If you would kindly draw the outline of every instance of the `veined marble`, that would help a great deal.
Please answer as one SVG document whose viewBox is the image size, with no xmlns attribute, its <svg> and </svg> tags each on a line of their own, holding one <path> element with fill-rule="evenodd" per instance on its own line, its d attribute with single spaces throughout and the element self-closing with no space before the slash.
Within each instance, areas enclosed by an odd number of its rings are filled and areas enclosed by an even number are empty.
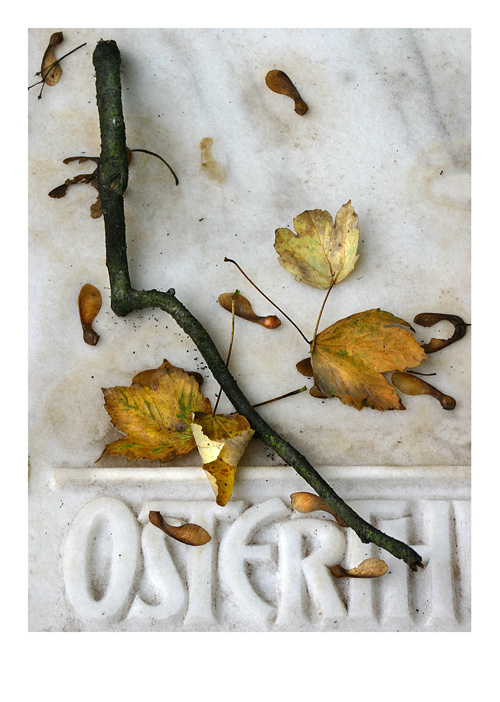
<svg viewBox="0 0 500 702">
<path fill-rule="evenodd" d="M 56 51 L 58 57 L 86 41 L 87 45 L 62 61 L 62 79 L 37 99 L 38 87 L 29 91 L 30 278 L 30 398 L 31 626 L 32 630 L 246 629 L 250 617 L 263 630 L 292 630 L 300 618 L 300 630 L 455 630 L 469 627 L 468 465 L 470 461 L 470 336 L 424 361 L 420 370 L 437 375 L 428 380 L 458 401 L 455 411 L 444 411 L 434 398 L 402 396 L 407 411 L 382 413 L 366 409 L 358 412 L 333 399 L 323 402 L 304 393 L 261 409 L 262 415 L 325 475 L 348 480 L 346 499 L 371 503 L 363 508 L 425 546 L 430 569 L 405 595 L 392 580 L 397 609 L 391 613 L 383 580 L 370 588 L 370 605 L 353 616 L 347 591 L 335 594 L 314 560 L 302 568 L 300 595 L 285 590 L 285 570 L 299 559 L 299 540 L 316 539 L 288 508 L 287 494 L 308 487 L 265 446 L 254 440 L 247 451 L 226 519 L 206 506 L 221 536 L 190 566 L 183 555 L 164 556 L 164 543 L 142 528 L 147 508 L 173 499 L 181 506 L 194 499 L 210 505 L 212 492 L 194 452 L 167 469 L 107 459 L 94 466 L 106 443 L 118 437 L 103 407 L 101 387 L 129 384 L 138 371 L 160 365 L 163 359 L 205 375 L 204 394 L 213 400 L 218 388 L 191 340 L 160 310 L 145 310 L 120 319 L 110 311 L 102 218 L 92 220 L 88 212 L 96 191 L 88 185 L 71 186 L 63 199 L 49 199 L 48 191 L 94 165 L 61 162 L 71 155 L 99 156 L 100 144 L 92 54 L 98 39 L 115 39 L 122 55 L 122 88 L 128 147 L 156 151 L 171 164 L 180 179 L 179 187 L 161 161 L 141 153 L 134 154 L 125 201 L 130 272 L 135 288 L 175 288 L 178 297 L 204 324 L 224 356 L 229 343 L 231 316 L 217 304 L 218 294 L 239 289 L 262 315 L 276 312 L 224 257 L 235 259 L 262 290 L 290 315 L 310 338 L 324 294 L 299 283 L 279 265 L 273 246 L 275 228 L 286 226 L 304 209 L 336 211 L 350 199 L 360 220 L 360 258 L 352 274 L 331 292 L 320 326 L 377 306 L 409 321 L 420 312 L 446 312 L 470 319 L 470 31 L 453 29 L 199 29 L 63 29 L 64 41 Z M 242 388 L 255 404 L 304 385 L 294 365 L 308 355 L 308 347 L 286 319 L 275 332 L 237 320 L 231 367 Z M 262 559 L 251 580 L 253 608 L 241 595 L 244 580 L 227 565 L 215 570 L 215 561 L 229 564 L 228 544 L 248 510 L 263 503 L 271 512 L 249 550 Z M 101 509 L 129 535 L 128 590 L 116 594 L 109 575 L 119 557 L 107 539 Z M 103 306 L 94 325 L 101 338 L 94 348 L 83 343 L 77 305 L 79 289 L 90 282 L 103 294 Z M 296 115 L 291 99 L 269 91 L 263 78 L 270 69 L 285 70 L 310 108 L 305 116 Z M 50 35 L 56 28 L 29 31 L 29 85 L 33 82 Z M 189 595 L 189 568 L 200 568 L 204 558 L 211 572 L 211 590 Z M 71 566 L 73 555 L 94 527 L 101 536 L 88 561 Z M 87 566 L 109 585 L 85 595 L 75 571 L 84 579 Z M 414 613 L 432 586 L 437 593 L 431 614 Z M 419 341 L 450 332 L 449 325 L 416 331 Z M 428 531 L 439 522 L 452 525 L 438 545 Z M 211 138 L 211 166 L 202 166 L 201 141 Z M 349 559 L 352 542 L 325 546 Z M 446 569 L 444 583 L 432 558 L 432 542 Z M 109 609 L 96 618 L 97 603 L 109 596 Z M 170 576 L 175 604 L 163 605 Z M 259 488 L 248 476 L 252 466 L 263 483 Z M 392 488 L 380 493 L 379 470 Z M 242 564 L 246 557 L 243 541 L 235 548 Z M 175 469 L 185 468 L 186 477 L 175 483 Z M 221 411 L 232 411 L 223 397 Z M 284 484 L 273 482 L 282 471 Z"/>
</svg>

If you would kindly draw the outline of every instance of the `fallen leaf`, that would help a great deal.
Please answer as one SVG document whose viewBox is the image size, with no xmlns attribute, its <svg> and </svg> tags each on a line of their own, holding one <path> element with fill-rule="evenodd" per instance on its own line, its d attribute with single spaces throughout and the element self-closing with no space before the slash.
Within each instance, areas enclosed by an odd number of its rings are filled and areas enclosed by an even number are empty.
<svg viewBox="0 0 500 702">
<path fill-rule="evenodd" d="M 297 492 L 290 495 L 291 503 L 292 508 L 302 513 L 310 513 L 316 511 L 325 511 L 333 515 L 340 527 L 341 526 L 348 526 L 344 520 L 325 502 L 316 494 L 305 492 Z"/>
<path fill-rule="evenodd" d="M 359 238 L 358 217 L 349 201 L 340 208 L 334 222 L 331 215 L 325 210 L 307 210 L 294 219 L 295 234 L 288 228 L 276 229 L 274 246 L 279 256 L 279 263 L 288 271 L 294 275 L 295 279 L 319 289 L 327 289 L 345 279 L 353 269 L 358 258 L 357 251 Z"/>
<path fill-rule="evenodd" d="M 421 346 L 427 354 L 435 352 L 452 344 L 464 337 L 468 326 L 460 316 L 438 313 L 421 313 L 414 318 L 414 322 L 420 326 L 429 327 L 433 326 L 441 321 L 447 321 L 451 323 L 455 326 L 455 330 L 451 338 L 445 339 L 433 338 L 427 343 Z"/>
<path fill-rule="evenodd" d="M 78 304 L 80 319 L 83 332 L 83 338 L 85 342 L 90 345 L 96 345 L 100 337 L 95 331 L 92 326 L 94 320 L 101 308 L 102 304 L 102 297 L 100 291 L 94 286 L 90 284 L 85 284 L 80 291 L 78 300 Z"/>
<path fill-rule="evenodd" d="M 121 387 L 103 388 L 105 407 L 115 428 L 126 435 L 108 445 L 100 456 L 117 455 L 130 460 L 141 458 L 168 462 L 193 450 L 196 445 L 191 428 L 191 417 L 193 412 L 210 412 L 210 402 L 201 394 L 197 381 L 182 369 L 174 367 L 164 367 L 157 370 L 152 379 L 151 386 L 134 384 L 129 387 Z"/>
<path fill-rule="evenodd" d="M 379 577 L 385 574 L 388 569 L 387 565 L 383 560 L 376 558 L 369 558 L 360 563 L 357 567 L 350 569 L 346 569 L 338 564 L 334 565 L 329 568 L 333 575 L 338 578 L 343 578 L 347 577 L 354 578 L 370 578 Z"/>
<path fill-rule="evenodd" d="M 41 67 L 41 75 L 42 79 L 47 85 L 52 86 L 58 82 L 62 73 L 62 69 L 55 56 L 55 47 L 62 43 L 63 39 L 63 32 L 57 32 L 51 35 L 48 46 L 43 56 Z"/>
<path fill-rule="evenodd" d="M 269 329 L 274 329 L 281 325 L 281 322 L 276 315 L 260 316 L 255 314 L 250 303 L 240 292 L 234 299 L 234 311 L 235 315 L 243 319 L 253 322 Z M 223 308 L 232 313 L 232 306 L 234 293 L 224 293 L 219 296 L 218 301 Z"/>
<path fill-rule="evenodd" d="M 398 390 L 409 395 L 415 395 L 426 394 L 436 398 L 444 409 L 449 410 L 453 410 L 456 406 L 456 400 L 450 396 L 446 395 L 436 388 L 420 378 L 409 373 L 399 372 L 392 373 L 391 381 Z"/>
<path fill-rule="evenodd" d="M 207 531 L 202 527 L 195 524 L 189 523 L 179 526 L 173 526 L 168 524 L 164 519 L 159 511 L 149 511 L 149 521 L 155 526 L 172 538 L 187 545 L 200 546 L 209 542 L 211 538 Z"/>
<path fill-rule="evenodd" d="M 308 357 L 301 361 L 296 364 L 297 370 L 303 375 L 307 377 L 313 377 L 314 373 L 312 368 L 311 359 Z"/>
<path fill-rule="evenodd" d="M 285 95 L 293 99 L 295 103 L 294 109 L 296 113 L 302 116 L 308 111 L 308 107 L 304 100 L 301 97 L 297 89 L 288 76 L 282 70 L 271 70 L 266 74 L 265 81 L 269 89 L 276 93 Z"/>
<path fill-rule="evenodd" d="M 164 359 L 163 362 L 159 368 L 145 370 L 135 375 L 132 381 L 133 384 L 138 384 L 152 387 L 153 378 L 158 371 L 161 371 L 166 368 L 177 368 L 177 370 L 184 370 L 171 365 L 168 360 Z M 200 387 L 205 378 L 200 373 L 193 371 L 184 371 L 194 378 L 198 383 Z"/>
<path fill-rule="evenodd" d="M 232 494 L 236 469 L 239 462 L 254 432 L 246 418 L 236 413 L 229 415 L 213 415 L 208 412 L 196 412 L 193 416 L 191 427 L 194 438 L 203 462 L 203 467 L 207 474 L 216 497 L 217 505 L 226 505 Z"/>
<path fill-rule="evenodd" d="M 315 385 L 318 391 L 328 397 L 337 396 L 343 403 L 360 410 L 364 405 L 378 410 L 405 409 L 398 395 L 382 374 L 389 371 L 416 367 L 426 358 L 426 354 L 410 332 L 395 325 L 403 325 L 412 329 L 408 322 L 379 309 L 372 309 L 340 320 L 317 335 L 312 345 L 311 356 Z"/>
</svg>

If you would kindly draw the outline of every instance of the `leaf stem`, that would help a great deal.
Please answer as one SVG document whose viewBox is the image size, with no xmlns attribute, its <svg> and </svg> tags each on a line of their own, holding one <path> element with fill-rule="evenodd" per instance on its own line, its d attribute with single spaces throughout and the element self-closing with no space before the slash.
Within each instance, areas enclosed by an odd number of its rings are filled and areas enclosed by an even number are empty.
<svg viewBox="0 0 500 702">
<path fill-rule="evenodd" d="M 266 405 L 301 393 L 307 390 L 307 386 L 303 386 L 303 387 L 295 390 L 274 398 L 253 405 L 254 409 L 255 408 Z"/>
<path fill-rule="evenodd" d="M 226 365 L 228 368 L 231 355 L 233 343 L 234 336 L 235 320 L 235 301 L 236 297 L 240 294 L 238 289 L 236 290 L 232 297 L 232 310 L 231 331 L 230 342 L 226 361 Z M 222 391 L 222 386 L 220 386 L 218 394 L 214 408 L 211 415 L 215 416 L 218 405 L 221 397 Z"/>
<path fill-rule="evenodd" d="M 243 270 L 235 260 L 225 257 L 223 262 L 230 262 L 234 264 L 242 274 L 260 294 L 284 316 L 297 330 L 309 346 L 311 343 L 303 333 L 294 321 L 265 294 L 258 287 L 249 277 Z"/>
<path fill-rule="evenodd" d="M 129 151 L 134 152 L 140 152 L 155 156 L 156 157 L 164 163 L 168 168 L 173 176 L 175 180 L 175 186 L 179 185 L 179 181 L 175 173 L 170 165 L 159 155 L 154 152 L 148 150 L 142 149 L 132 149 Z"/>
<path fill-rule="evenodd" d="M 408 545 L 382 532 L 359 516 L 332 488 L 301 453 L 279 435 L 254 409 L 232 376 L 207 331 L 192 314 L 175 296 L 175 290 L 171 289 L 166 292 L 155 290 L 136 290 L 131 287 L 126 252 L 126 237 L 123 202 L 128 176 L 128 167 L 121 97 L 120 66 L 120 55 L 116 42 L 100 40 L 94 52 L 93 59 L 96 72 L 96 84 L 101 136 L 101 154 L 98 173 L 105 227 L 106 257 L 111 289 L 111 307 L 118 316 L 125 316 L 133 311 L 153 307 L 159 308 L 168 313 L 193 340 L 214 376 L 219 382 L 228 398 L 238 412 L 247 418 L 256 435 L 297 472 L 358 536 L 363 543 L 373 543 L 406 562 L 413 571 L 423 566 L 422 557 Z"/>
<path fill-rule="evenodd" d="M 313 352 L 316 339 L 317 332 L 322 315 L 326 302 L 333 287 L 334 283 L 332 282 L 327 292 L 322 304 L 316 324 L 314 332 L 313 339 L 311 345 L 311 353 Z"/>
</svg>

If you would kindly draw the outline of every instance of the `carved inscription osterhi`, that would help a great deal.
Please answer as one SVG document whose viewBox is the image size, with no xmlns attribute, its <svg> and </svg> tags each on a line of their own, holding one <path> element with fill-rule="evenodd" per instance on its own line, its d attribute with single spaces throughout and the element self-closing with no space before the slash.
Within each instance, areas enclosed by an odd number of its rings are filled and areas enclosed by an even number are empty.
<svg viewBox="0 0 500 702">
<path fill-rule="evenodd" d="M 411 511 L 406 500 L 353 501 L 353 508 L 401 540 L 410 541 L 424 557 L 425 569 L 412 574 L 404 563 L 388 556 L 388 574 L 376 580 L 334 579 L 327 566 L 338 562 L 351 567 L 371 556 L 385 557 L 378 549 L 363 544 L 351 530 L 338 528 L 329 516 L 298 515 L 278 496 L 253 505 L 235 500 L 222 509 L 211 501 L 148 501 L 137 514 L 124 501 L 111 497 L 98 497 L 88 502 L 73 516 L 61 549 L 64 592 L 70 608 L 82 627 L 112 628 L 121 622 L 125 628 L 156 627 L 167 630 L 305 630 L 378 629 L 455 629 L 467 622 L 469 615 L 463 578 L 468 551 L 468 501 L 423 500 L 413 501 Z M 148 521 L 149 510 L 159 510 L 175 523 L 193 522 L 204 527 L 213 536 L 210 542 L 200 547 L 187 547 L 170 539 Z"/>
</svg>

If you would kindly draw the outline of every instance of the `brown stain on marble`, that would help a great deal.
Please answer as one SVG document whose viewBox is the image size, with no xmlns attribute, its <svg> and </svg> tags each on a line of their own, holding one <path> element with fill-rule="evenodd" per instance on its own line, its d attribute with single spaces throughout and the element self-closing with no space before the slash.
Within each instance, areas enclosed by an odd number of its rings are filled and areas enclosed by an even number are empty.
<svg viewBox="0 0 500 702">
<path fill-rule="evenodd" d="M 449 208 L 458 212 L 466 212 L 470 210 L 470 171 L 471 165 L 470 144 L 463 142 L 455 145 L 453 157 L 441 144 L 422 151 L 419 155 L 416 163 L 409 173 L 408 182 L 408 191 L 410 196 L 413 200 L 416 194 L 428 207 L 430 203 L 441 208 Z"/>
<path fill-rule="evenodd" d="M 201 163 L 202 171 L 204 171 L 210 179 L 222 183 L 226 180 L 227 174 L 226 170 L 223 165 L 216 161 L 212 154 L 213 139 L 210 137 L 206 137 L 200 141 Z"/>
</svg>

